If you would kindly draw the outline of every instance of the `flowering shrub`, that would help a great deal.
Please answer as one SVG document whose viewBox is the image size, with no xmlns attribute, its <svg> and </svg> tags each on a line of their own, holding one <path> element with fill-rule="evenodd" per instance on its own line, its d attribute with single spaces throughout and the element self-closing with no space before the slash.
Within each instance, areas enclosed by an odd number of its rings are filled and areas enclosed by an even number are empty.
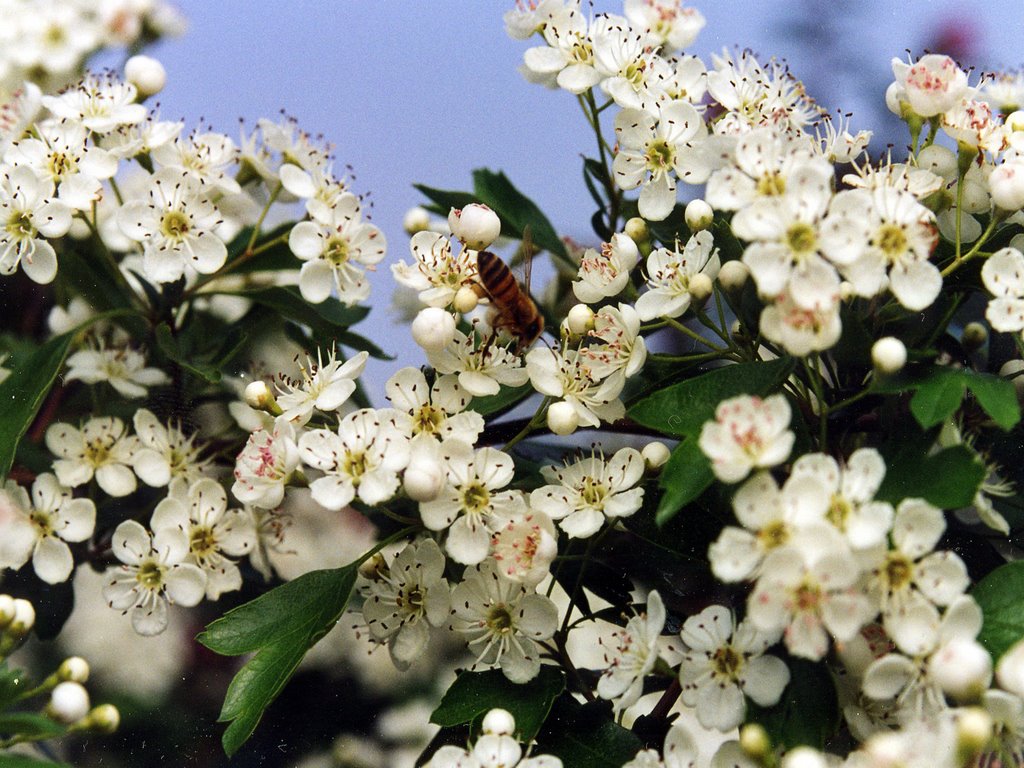
<svg viewBox="0 0 1024 768">
<path fill-rule="evenodd" d="M 385 259 L 387 243 L 326 146 L 288 119 L 260 120 L 237 137 L 162 119 L 145 101 L 164 84 L 159 63 L 133 56 L 122 74 L 84 72 L 85 57 L 104 44 L 136 45 L 175 27 L 156 3 L 125 4 L 114 20 L 71 4 L 11 4 L 23 29 L 11 50 L 0 138 L 0 291 L 20 322 L 5 325 L 0 403 L 0 563 L 8 596 L 0 597 L 0 748 L 117 727 L 117 710 L 90 707 L 77 657 L 25 694 L 9 657 L 33 627 L 43 640 L 58 635 L 76 601 L 100 598 L 112 626 L 122 615 L 141 643 L 179 631 L 183 614 L 206 626 L 196 639 L 218 657 L 244 657 L 222 694 L 223 750 L 233 756 L 264 724 L 301 663 L 355 624 L 349 648 L 370 649 L 393 671 L 424 675 L 432 733 L 411 735 L 405 754 L 363 742 L 337 759 L 342 765 L 555 766 L 990 766 L 1024 762 L 1024 619 L 1019 395 L 1024 339 L 1024 83 L 1017 74 L 971 76 L 945 55 L 895 60 L 886 103 L 910 128 L 908 156 L 869 157 L 869 136 L 828 115 L 779 62 L 726 51 L 707 62 L 683 53 L 705 24 L 700 13 L 669 0 L 625 0 L 623 14 L 594 12 L 574 0 L 541 0 L 506 13 L 508 34 L 525 41 L 525 79 L 574 94 L 597 141 L 597 156 L 583 158 L 584 183 L 595 204 L 591 244 L 560 238 L 547 217 L 502 172 L 476 170 L 471 193 L 419 186 L 427 205 L 408 216 L 409 256 L 390 265 L 415 314 L 409 331 L 425 355 L 380 385 L 363 375 L 368 357 L 386 357 L 387 333 L 368 326 L 369 272 Z M 554 269 L 550 285 L 534 299 L 514 271 L 546 256 Z M 24 712 L 23 701 L 40 692 L 52 695 L 41 713 Z M 317 568 L 316 547 L 351 557 Z"/>
</svg>

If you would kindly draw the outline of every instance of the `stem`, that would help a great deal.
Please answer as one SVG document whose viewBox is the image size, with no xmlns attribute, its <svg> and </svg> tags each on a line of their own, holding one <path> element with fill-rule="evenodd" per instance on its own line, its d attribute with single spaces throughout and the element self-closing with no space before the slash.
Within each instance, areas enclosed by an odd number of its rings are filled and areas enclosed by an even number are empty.
<svg viewBox="0 0 1024 768">
<path fill-rule="evenodd" d="M 182 295 L 182 302 L 195 294 L 208 283 L 233 271 L 253 258 L 275 246 L 287 242 L 289 233 L 285 233 L 268 241 L 255 248 L 246 250 L 237 258 L 214 273 L 202 277 L 190 288 L 184 291 Z"/>
<path fill-rule="evenodd" d="M 142 309 L 147 306 L 132 288 L 122 272 L 114 256 L 102 238 L 95 222 L 83 213 L 78 213 L 78 217 L 85 222 L 99 247 L 99 252 L 112 274 L 114 279 L 136 308 Z M 97 215 L 94 203 L 93 210 L 93 216 Z"/>
<path fill-rule="evenodd" d="M 505 444 L 503 450 L 507 452 L 510 448 L 522 440 L 536 427 L 543 421 L 546 415 L 547 408 L 553 398 L 549 396 L 546 396 L 535 414 L 520 431 Z"/>
<path fill-rule="evenodd" d="M 283 188 L 282 184 L 279 180 L 271 193 L 259 216 L 248 241 L 245 252 L 252 251 L 259 234 L 262 228 L 263 223 L 272 205 L 277 199 Z"/>
<path fill-rule="evenodd" d="M 827 443 L 827 420 L 829 408 L 825 399 L 824 389 L 820 374 L 816 366 L 811 366 L 806 357 L 801 359 L 806 372 L 815 397 L 818 403 L 819 419 L 819 446 L 820 450 L 825 451 L 825 447 Z"/>
<path fill-rule="evenodd" d="M 699 334 L 673 318 L 666 318 L 666 323 L 680 332 L 694 340 L 699 342 L 718 353 L 727 353 L 729 349 L 715 344 L 705 338 Z"/>
</svg>

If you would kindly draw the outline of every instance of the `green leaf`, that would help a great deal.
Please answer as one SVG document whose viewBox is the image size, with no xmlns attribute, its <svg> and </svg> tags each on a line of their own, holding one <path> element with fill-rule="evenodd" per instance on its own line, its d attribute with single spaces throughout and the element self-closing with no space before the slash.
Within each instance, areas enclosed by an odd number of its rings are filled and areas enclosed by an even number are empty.
<svg viewBox="0 0 1024 768">
<path fill-rule="evenodd" d="M 1015 561 L 1002 566 L 991 572 L 974 586 L 971 593 L 981 608 L 983 615 L 983 627 L 977 639 L 996 661 L 1013 645 L 1024 638 L 1024 561 Z"/>
<path fill-rule="evenodd" d="M 905 445 L 894 453 L 885 452 L 887 470 L 883 483 L 876 495 L 877 499 L 896 504 L 902 499 L 919 497 L 942 509 L 954 509 L 972 504 L 975 495 L 987 472 L 984 463 L 975 452 L 963 445 L 950 447 L 931 455 L 927 454 L 928 442 L 916 441 Z"/>
<path fill-rule="evenodd" d="M 789 663 L 791 678 L 778 703 L 770 707 L 760 707 L 752 701 L 748 702 L 748 721 L 760 723 L 768 732 L 774 744 L 781 744 L 787 750 L 800 745 L 807 745 L 817 749 L 822 749 L 826 740 L 836 731 L 839 715 L 835 688 L 830 674 L 823 663 L 814 663 L 806 660 L 790 658 Z"/>
<path fill-rule="evenodd" d="M 1011 380 L 991 375 L 975 373 L 968 378 L 967 385 L 984 411 L 1004 430 L 1009 431 L 1021 421 L 1021 411 L 1015 388 Z"/>
<path fill-rule="evenodd" d="M 530 384 L 526 384 L 519 387 L 512 387 L 502 386 L 498 394 L 490 396 L 474 397 L 470 407 L 481 415 L 486 416 L 506 411 L 510 409 L 527 398 L 534 390 Z"/>
<path fill-rule="evenodd" d="M 366 351 L 372 358 L 383 360 L 395 360 L 394 356 L 388 354 L 373 342 L 361 335 L 350 331 L 342 331 L 337 338 L 338 342 L 352 349 L 360 351 Z"/>
<path fill-rule="evenodd" d="M 16 700 L 19 695 L 25 688 L 27 681 L 26 673 L 20 669 L 10 669 L 6 661 L 0 662 L 0 710 L 12 702 Z"/>
<path fill-rule="evenodd" d="M 896 376 L 878 378 L 871 387 L 875 392 L 886 393 L 915 392 L 910 404 L 911 411 L 920 425 L 927 429 L 940 423 L 954 414 L 960 406 L 965 392 L 969 390 L 976 399 L 979 406 L 1004 430 L 1011 430 L 1021 420 L 1021 412 L 1012 381 L 1000 377 L 967 369 L 959 369 L 940 366 L 915 368 Z"/>
<path fill-rule="evenodd" d="M 545 726 L 538 736 L 537 753 L 550 754 L 560 758 L 566 767 L 607 768 L 619 768 L 634 757 L 643 745 L 636 735 L 614 722 L 610 707 L 605 702 L 582 705 L 566 693 L 556 701 Z"/>
<path fill-rule="evenodd" d="M 521 240 L 525 229 L 529 228 L 533 242 L 537 245 L 564 260 L 568 260 L 567 249 L 548 219 L 532 201 L 520 192 L 502 172 L 496 172 L 486 169 L 475 169 L 473 173 L 474 189 L 479 201 L 491 207 L 498 215 L 502 222 L 502 233 Z"/>
<path fill-rule="evenodd" d="M 304 300 L 297 288 L 274 286 L 253 291 L 229 292 L 229 295 L 236 295 L 246 297 L 256 303 L 274 310 L 285 318 L 310 328 L 314 335 L 324 343 L 330 340 L 337 340 L 343 332 L 366 317 L 370 308 L 363 306 L 348 307 L 332 297 L 319 304 L 311 304 Z"/>
<path fill-rule="evenodd" d="M 132 314 L 124 310 L 113 311 L 97 314 L 74 330 L 53 338 L 42 345 L 26 359 L 15 366 L 11 373 L 0 385 L 0 479 L 5 478 L 13 463 L 18 444 L 31 425 L 50 390 L 78 333 L 93 323 L 110 317 Z"/>
<path fill-rule="evenodd" d="M 705 422 L 714 418 L 716 407 L 722 400 L 742 394 L 766 396 L 777 390 L 792 372 L 793 361 L 788 358 L 726 365 L 662 389 L 634 404 L 626 414 L 637 423 L 670 436 L 678 437 L 697 436 Z"/>
<path fill-rule="evenodd" d="M 663 491 L 654 517 L 658 525 L 662 526 L 674 517 L 681 509 L 701 495 L 714 482 L 714 475 L 708 459 L 700 449 L 694 437 L 689 437 L 676 447 L 662 471 L 659 480 L 659 486 Z"/>
<path fill-rule="evenodd" d="M 452 208 L 460 209 L 470 204 L 480 202 L 473 193 L 450 190 L 443 190 L 420 184 L 413 184 L 414 187 L 432 201 L 433 205 L 426 207 L 431 211 L 446 218 Z"/>
<path fill-rule="evenodd" d="M 926 429 L 941 423 L 954 414 L 959 407 L 966 389 L 966 384 L 958 375 L 942 375 L 931 376 L 921 383 L 910 403 L 910 410 L 920 425 Z"/>
<path fill-rule="evenodd" d="M 564 674 L 556 667 L 544 665 L 536 678 L 524 684 L 511 683 L 499 669 L 480 672 L 463 672 L 452 684 L 431 716 L 430 722 L 447 727 L 470 723 L 493 708 L 503 708 L 512 714 L 516 722 L 518 739 L 526 743 L 534 738 L 547 717 L 553 703 L 565 688 Z"/>
<path fill-rule="evenodd" d="M 32 739 L 49 738 L 65 733 L 66 727 L 42 715 L 26 712 L 0 713 L 0 734 L 23 736 Z"/>
<path fill-rule="evenodd" d="M 196 638 L 207 648 L 224 655 L 239 655 L 255 651 L 255 655 L 237 674 L 230 684 L 218 721 L 232 721 L 221 738 L 227 756 L 233 755 L 251 735 L 265 710 L 283 689 L 307 651 L 333 627 L 348 603 L 357 575 L 358 562 L 342 568 L 313 571 L 232 610 L 211 624 Z"/>
<path fill-rule="evenodd" d="M 288 269 L 296 269 L 301 262 L 291 251 L 286 239 L 267 248 L 238 266 L 231 269 L 232 273 L 243 274 L 261 271 L 278 271 Z M 252 227 L 245 227 L 228 245 L 228 264 L 243 254 L 252 235 Z M 254 242 L 254 250 L 289 233 L 295 223 L 287 222 L 266 233 Z"/>
<path fill-rule="evenodd" d="M 189 361 L 181 349 L 177 339 L 167 323 L 160 323 L 155 330 L 155 336 L 158 348 L 168 359 L 176 363 L 183 369 L 200 379 L 209 383 L 218 383 L 221 378 L 221 373 L 213 366 L 196 361 Z"/>
<path fill-rule="evenodd" d="M 46 760 L 39 759 L 27 755 L 15 754 L 0 754 L 0 768 L 71 768 L 71 766 L 65 763 L 57 763 Z"/>
</svg>

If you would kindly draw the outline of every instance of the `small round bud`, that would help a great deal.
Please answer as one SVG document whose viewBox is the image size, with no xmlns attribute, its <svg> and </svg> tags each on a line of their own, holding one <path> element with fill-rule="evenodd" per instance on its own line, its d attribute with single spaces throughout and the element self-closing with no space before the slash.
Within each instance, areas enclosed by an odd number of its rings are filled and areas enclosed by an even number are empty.
<svg viewBox="0 0 1024 768">
<path fill-rule="evenodd" d="M 845 280 L 840 282 L 839 292 L 840 290 L 840 299 L 844 302 L 849 302 L 856 298 L 857 295 L 853 284 Z"/>
<path fill-rule="evenodd" d="M 389 573 L 389 568 L 383 555 L 379 551 L 362 562 L 358 569 L 359 574 L 365 578 L 372 581 L 385 577 Z"/>
<path fill-rule="evenodd" d="M 724 290 L 732 292 L 741 289 L 749 277 L 749 269 L 742 261 L 736 260 L 732 260 L 726 262 L 722 265 L 718 274 L 718 278 L 719 283 Z"/>
<path fill-rule="evenodd" d="M 580 303 L 573 306 L 569 311 L 567 317 L 567 323 L 570 333 L 576 336 L 581 336 L 592 330 L 595 326 L 595 314 L 592 308 L 585 304 Z"/>
<path fill-rule="evenodd" d="M 244 399 L 247 405 L 254 409 L 265 411 L 271 410 L 272 404 L 276 404 L 275 397 L 267 384 L 262 380 L 254 380 L 245 387 L 244 394 Z"/>
<path fill-rule="evenodd" d="M 92 730 L 102 733 L 113 733 L 119 727 L 120 721 L 120 715 L 118 710 L 114 705 L 108 704 L 103 704 L 94 708 L 88 715 L 89 725 Z"/>
<path fill-rule="evenodd" d="M 456 329 L 456 321 L 452 314 L 439 307 L 428 307 L 421 310 L 413 321 L 411 328 L 413 338 L 417 344 L 427 351 L 438 351 L 444 348 L 453 340 Z"/>
<path fill-rule="evenodd" d="M 15 614 L 15 603 L 13 598 L 3 593 L 0 597 L 0 631 L 13 621 Z"/>
<path fill-rule="evenodd" d="M 963 638 L 950 640 L 929 658 L 928 673 L 930 678 L 939 684 L 943 691 L 960 702 L 969 702 L 978 700 L 983 692 L 988 689 L 992 676 L 992 663 L 990 655 L 980 644 L 973 640 Z"/>
<path fill-rule="evenodd" d="M 993 734 L 994 723 L 991 715 L 983 708 L 975 706 L 964 708 L 960 711 L 956 720 L 957 745 L 962 755 L 973 756 L 986 749 Z"/>
<path fill-rule="evenodd" d="M 1019 641 L 1008 649 L 1000 658 L 996 667 L 996 678 L 1000 687 L 1020 697 L 1024 697 L 1024 641 Z"/>
<path fill-rule="evenodd" d="M 957 158 L 955 153 L 946 147 L 936 143 L 922 149 L 918 155 L 918 167 L 930 171 L 935 174 L 946 179 L 954 179 L 957 175 Z"/>
<path fill-rule="evenodd" d="M 713 291 L 713 282 L 705 273 L 697 273 L 690 278 L 688 289 L 691 296 L 695 302 L 700 303 L 709 297 Z"/>
<path fill-rule="evenodd" d="M 458 312 L 464 314 L 471 312 L 476 308 L 479 302 L 479 296 L 473 288 L 465 284 L 457 291 L 453 300 L 453 308 Z"/>
<path fill-rule="evenodd" d="M 501 232 L 501 223 L 496 213 L 486 205 L 473 203 L 466 206 L 462 210 L 452 208 L 448 216 L 448 221 L 452 234 L 460 240 L 469 250 L 484 250 L 495 241 Z"/>
<path fill-rule="evenodd" d="M 1010 131 L 1015 132 L 1024 131 L 1024 111 L 1017 110 L 1007 115 L 1004 120 L 1004 124 Z"/>
<path fill-rule="evenodd" d="M 641 454 L 645 463 L 645 468 L 650 472 L 659 469 L 666 464 L 670 457 L 671 453 L 667 446 L 663 443 L 659 441 L 653 441 L 642 447 Z"/>
<path fill-rule="evenodd" d="M 88 663 L 85 659 L 76 656 L 65 659 L 58 669 L 57 674 L 61 680 L 79 683 L 83 683 L 87 681 L 90 673 L 90 668 Z"/>
<path fill-rule="evenodd" d="M 905 98 L 905 92 L 898 82 L 893 81 L 887 88 L 885 95 L 885 100 L 887 108 L 895 115 L 902 118 L 903 116 L 903 103 L 902 99 Z"/>
<path fill-rule="evenodd" d="M 557 435 L 568 435 L 574 432 L 579 426 L 579 417 L 574 407 L 566 401 L 558 401 L 550 405 L 546 414 L 546 423 L 551 432 Z"/>
<path fill-rule="evenodd" d="M 964 327 L 961 339 L 962 346 L 969 351 L 974 351 L 979 349 L 984 346 L 988 339 L 988 332 L 986 326 L 979 322 L 974 321 L 969 323 Z"/>
<path fill-rule="evenodd" d="M 427 210 L 419 206 L 415 206 L 407 211 L 403 218 L 403 228 L 407 234 L 412 235 L 422 231 L 426 231 L 430 229 L 430 215 Z"/>
<path fill-rule="evenodd" d="M 1024 207 L 1024 160 L 1005 160 L 991 171 L 988 178 L 989 190 L 992 201 L 997 207 L 1006 211 L 1016 211 Z"/>
<path fill-rule="evenodd" d="M 64 723 L 73 723 L 85 717 L 89 713 L 90 703 L 88 692 L 82 685 L 76 682 L 67 681 L 58 684 L 52 691 L 49 703 L 46 709 L 48 715 L 54 719 Z"/>
<path fill-rule="evenodd" d="M 34 625 L 36 616 L 34 608 L 31 603 L 23 599 L 14 599 L 14 616 L 7 629 L 7 633 L 15 637 L 22 637 L 28 634 Z"/>
<path fill-rule="evenodd" d="M 714 219 L 714 212 L 712 208 L 705 200 L 699 198 L 689 202 L 686 206 L 684 213 L 684 219 L 689 229 L 694 232 L 710 228 Z"/>
<path fill-rule="evenodd" d="M 770 738 L 764 727 L 756 723 L 748 723 L 741 727 L 739 733 L 739 740 L 740 746 L 744 753 L 753 759 L 758 760 L 768 755 L 772 747 Z"/>
<path fill-rule="evenodd" d="M 650 238 L 650 231 L 646 220 L 640 217 L 631 217 L 625 224 L 623 232 L 635 243 L 646 243 Z"/>
<path fill-rule="evenodd" d="M 828 763 L 819 751 L 807 746 L 798 746 L 785 754 L 781 761 L 781 768 L 828 768 Z"/>
<path fill-rule="evenodd" d="M 424 458 L 414 458 L 406 469 L 403 478 L 403 487 L 407 495 L 412 499 L 419 502 L 430 501 L 436 499 L 445 485 L 446 479 L 446 471 L 440 461 L 428 457 Z"/>
<path fill-rule="evenodd" d="M 894 337 L 885 337 L 876 341 L 872 347 L 871 354 L 874 367 L 883 374 L 892 374 L 901 370 L 907 362 L 907 351 L 903 342 Z"/>
<path fill-rule="evenodd" d="M 1024 399 L 1024 360 L 1016 359 L 1010 359 L 1000 368 L 999 375 L 1010 380 L 1014 385 L 1018 399 Z"/>
<path fill-rule="evenodd" d="M 515 731 L 515 720 L 512 714 L 503 709 L 496 708 L 491 710 L 486 714 L 482 724 L 482 732 L 494 735 L 513 735 Z"/>
<path fill-rule="evenodd" d="M 988 213 L 991 208 L 991 201 L 987 184 L 973 177 L 969 177 L 964 179 L 962 183 L 964 187 L 961 201 L 964 212 L 975 214 Z"/>
<path fill-rule="evenodd" d="M 144 55 L 136 55 L 131 57 L 126 61 L 124 71 L 126 80 L 135 86 L 140 96 L 144 98 L 159 93 L 165 86 L 167 77 L 165 68 L 158 60 Z"/>
</svg>

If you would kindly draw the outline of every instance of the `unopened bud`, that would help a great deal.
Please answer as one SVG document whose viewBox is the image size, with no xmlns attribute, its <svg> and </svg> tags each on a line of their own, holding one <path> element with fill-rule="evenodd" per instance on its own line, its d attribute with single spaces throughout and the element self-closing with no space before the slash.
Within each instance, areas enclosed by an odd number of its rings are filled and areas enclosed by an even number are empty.
<svg viewBox="0 0 1024 768">
<path fill-rule="evenodd" d="M 104 704 L 96 707 L 89 713 L 85 722 L 89 730 L 108 734 L 116 731 L 120 723 L 120 715 L 118 709 L 114 706 L 110 704 Z"/>
<path fill-rule="evenodd" d="M 460 240 L 466 248 L 479 251 L 485 249 L 493 243 L 499 235 L 501 230 L 501 223 L 496 213 L 486 205 L 473 203 L 466 206 L 462 209 L 452 208 L 448 216 L 448 221 L 452 234 Z"/>
<path fill-rule="evenodd" d="M 76 682 L 66 681 L 59 684 L 52 690 L 50 700 L 46 708 L 47 715 L 54 719 L 64 723 L 72 723 L 82 719 L 89 713 L 90 703 L 88 692 L 82 685 Z"/>
<path fill-rule="evenodd" d="M 642 447 L 641 454 L 645 463 L 645 467 L 649 473 L 661 468 L 665 465 L 671 456 L 671 452 L 665 444 L 659 441 L 653 441 Z"/>
<path fill-rule="evenodd" d="M 749 269 L 742 261 L 736 260 L 732 260 L 724 263 L 721 267 L 717 278 L 722 288 L 727 291 L 732 292 L 741 289 L 749 277 Z"/>
<path fill-rule="evenodd" d="M 765 728 L 758 723 L 748 723 L 741 727 L 739 733 L 739 740 L 740 746 L 744 753 L 755 760 L 760 760 L 769 755 L 772 746 L 770 738 Z"/>
<path fill-rule="evenodd" d="M 692 276 L 689 281 L 688 290 L 694 301 L 699 304 L 709 297 L 713 291 L 713 282 L 706 274 L 701 272 Z"/>
<path fill-rule="evenodd" d="M 689 202 L 686 206 L 684 213 L 684 218 L 687 225 L 691 232 L 695 232 L 710 228 L 714 220 L 714 212 L 712 208 L 705 200 L 699 198 Z"/>
<path fill-rule="evenodd" d="M 503 709 L 496 708 L 491 710 L 486 714 L 482 724 L 482 730 L 484 734 L 501 735 L 513 735 L 515 731 L 515 720 L 512 714 Z"/>
<path fill-rule="evenodd" d="M 2 630 L 12 622 L 15 616 L 15 604 L 14 600 L 10 595 L 2 594 L 0 597 L 0 630 Z"/>
<path fill-rule="evenodd" d="M 439 307 L 428 307 L 421 310 L 413 321 L 411 328 L 413 338 L 417 344 L 427 351 L 439 351 L 447 346 L 453 340 L 456 329 L 456 321 L 452 314 Z"/>
<path fill-rule="evenodd" d="M 874 343 L 871 350 L 872 362 L 877 371 L 884 374 L 894 374 L 903 368 L 907 360 L 907 351 L 903 342 L 895 337 L 883 337 Z"/>
<path fill-rule="evenodd" d="M 824 757 L 819 751 L 807 746 L 797 746 L 785 754 L 781 761 L 781 768 L 828 768 L 828 764 Z"/>
<path fill-rule="evenodd" d="M 360 575 L 371 581 L 375 581 L 387 575 L 389 571 L 387 563 L 383 555 L 379 551 L 362 562 L 358 569 Z"/>
<path fill-rule="evenodd" d="M 647 243 L 650 239 L 650 231 L 646 220 L 640 217 L 631 217 L 625 224 L 623 232 L 636 244 Z"/>
<path fill-rule="evenodd" d="M 988 186 L 992 201 L 997 207 L 1005 211 L 1017 211 L 1024 207 L 1024 161 L 1017 159 L 1006 159 L 992 170 L 988 178 Z"/>
<path fill-rule="evenodd" d="M 567 317 L 567 323 L 569 332 L 575 336 L 582 336 L 594 328 L 595 324 L 595 314 L 592 308 L 585 304 L 580 303 L 573 306 L 569 311 Z"/>
<path fill-rule="evenodd" d="M 273 393 L 267 384 L 262 380 L 254 380 L 247 385 L 244 391 L 244 398 L 247 405 L 254 409 L 266 412 L 276 416 L 281 414 L 282 410 L 278 404 Z"/>
<path fill-rule="evenodd" d="M 412 235 L 422 231 L 426 231 L 430 229 L 430 215 L 428 211 L 422 207 L 417 206 L 408 210 L 403 218 L 403 228 L 407 234 Z"/>
<path fill-rule="evenodd" d="M 480 298 L 475 290 L 467 285 L 463 285 L 456 293 L 452 303 L 455 310 L 460 313 L 465 314 L 473 311 L 477 306 Z"/>
<path fill-rule="evenodd" d="M 1009 379 L 1014 385 L 1018 399 L 1024 399 L 1024 360 L 1018 359 L 1011 359 L 1001 366 L 999 373 L 1001 377 Z"/>
<path fill-rule="evenodd" d="M 990 655 L 980 644 L 970 639 L 962 638 L 949 640 L 936 652 L 931 655 L 928 664 L 928 674 L 942 689 L 946 693 L 959 702 L 968 702 L 977 701 L 983 692 L 988 689 L 992 678 L 992 663 Z"/>
<path fill-rule="evenodd" d="M 563 400 L 550 404 L 546 414 L 546 423 L 551 432 L 557 435 L 568 435 L 574 432 L 579 426 L 579 416 L 574 407 L 569 403 Z"/>
<path fill-rule="evenodd" d="M 165 67 L 156 59 L 143 55 L 136 55 L 131 57 L 126 61 L 124 71 L 126 80 L 135 86 L 139 94 L 143 98 L 157 94 L 165 87 L 167 77 Z"/>
<path fill-rule="evenodd" d="M 840 282 L 839 290 L 840 298 L 843 302 L 849 302 L 857 297 L 856 291 L 852 283 L 844 280 Z"/>
<path fill-rule="evenodd" d="M 1017 110 L 1007 115 L 1004 121 L 1004 126 L 1013 132 L 1024 131 L 1024 111 Z"/>
<path fill-rule="evenodd" d="M 996 676 L 999 686 L 1005 690 L 1018 696 L 1024 698 L 1024 639 L 1010 647 L 1000 658 L 996 667 Z"/>
<path fill-rule="evenodd" d="M 957 158 L 955 153 L 946 147 L 936 143 L 922 149 L 917 156 L 917 166 L 933 173 L 948 180 L 955 179 L 957 172 Z"/>
<path fill-rule="evenodd" d="M 406 494 L 412 499 L 419 502 L 431 501 L 436 499 L 445 485 L 446 479 L 446 471 L 441 462 L 430 458 L 414 458 L 406 469 L 403 478 L 403 487 Z"/>
<path fill-rule="evenodd" d="M 962 759 L 962 764 L 971 764 L 971 759 L 987 748 L 992 737 L 994 726 L 993 718 L 986 710 L 979 707 L 968 707 L 960 710 L 956 722 L 957 747 Z"/>
<path fill-rule="evenodd" d="M 975 321 L 965 325 L 961 338 L 961 342 L 965 349 L 969 351 L 974 351 L 979 349 L 984 346 L 988 339 L 988 331 L 984 324 Z"/>
<path fill-rule="evenodd" d="M 6 631 L 8 635 L 18 638 L 25 637 L 34 625 L 36 616 L 34 608 L 31 603 L 23 599 L 14 599 L 14 617 L 8 626 Z"/>
<path fill-rule="evenodd" d="M 57 670 L 57 675 L 61 680 L 79 683 L 83 683 L 87 681 L 90 673 L 89 663 L 84 659 L 76 656 L 65 659 Z"/>
</svg>

